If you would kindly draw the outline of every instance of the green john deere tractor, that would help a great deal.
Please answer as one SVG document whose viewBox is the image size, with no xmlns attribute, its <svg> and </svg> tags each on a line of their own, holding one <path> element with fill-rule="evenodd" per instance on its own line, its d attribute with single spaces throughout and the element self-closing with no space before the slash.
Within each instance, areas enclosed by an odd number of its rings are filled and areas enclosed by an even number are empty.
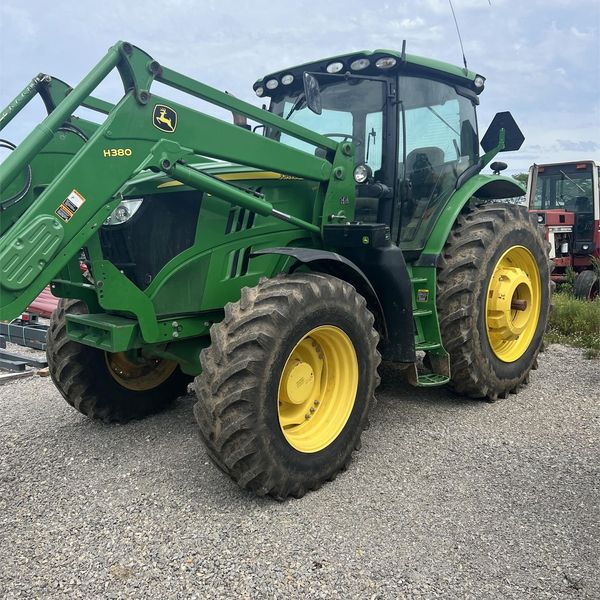
<svg viewBox="0 0 600 600">
<path fill-rule="evenodd" d="M 411 384 L 422 386 L 449 384 L 459 393 L 472 398 L 502 399 L 527 382 L 540 348 L 549 310 L 549 269 L 544 242 L 525 210 L 496 200 L 525 194 L 513 179 L 498 175 L 503 163 L 494 163 L 495 175 L 480 173 L 499 151 L 518 149 L 524 139 L 509 113 L 498 113 L 479 146 L 476 109 L 485 81 L 480 75 L 440 62 L 391 51 L 357 52 L 286 69 L 256 81 L 254 91 L 270 105 L 258 108 L 169 69 L 130 43 L 117 43 L 76 88 L 41 73 L 0 113 L 0 128 L 4 128 L 30 99 L 40 94 L 49 115 L 7 157 L 0 168 L 0 319 L 14 318 L 48 284 L 61 301 L 49 329 L 48 358 L 52 379 L 65 400 L 85 415 L 109 422 L 140 418 L 170 406 L 193 379 L 198 400 L 194 411 L 211 458 L 242 487 L 279 498 L 302 495 L 344 470 L 368 420 L 382 359 L 402 368 Z M 154 81 L 235 113 L 234 125 L 151 92 Z M 115 106 L 90 94 L 116 68 L 124 84 L 124 96 Z M 99 113 L 99 123 L 73 115 L 80 106 Z"/>
</svg>

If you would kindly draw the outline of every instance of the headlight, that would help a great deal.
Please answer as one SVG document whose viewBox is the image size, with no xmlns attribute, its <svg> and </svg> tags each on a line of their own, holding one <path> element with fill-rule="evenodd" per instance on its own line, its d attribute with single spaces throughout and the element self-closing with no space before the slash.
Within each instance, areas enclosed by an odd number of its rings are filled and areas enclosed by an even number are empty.
<svg viewBox="0 0 600 600">
<path fill-rule="evenodd" d="M 291 74 L 285 74 L 281 79 L 282 84 L 285 85 L 290 85 L 294 80 L 294 76 Z"/>
<path fill-rule="evenodd" d="M 381 69 L 387 69 L 391 68 L 395 66 L 397 61 L 394 57 L 391 57 L 387 56 L 389 57 L 385 57 L 379 58 L 376 62 L 376 67 L 380 68 Z"/>
<path fill-rule="evenodd" d="M 370 65 L 370 63 L 369 59 L 365 58 L 359 58 L 361 59 L 354 60 L 350 65 L 351 69 L 356 71 L 365 69 L 366 68 Z"/>
<path fill-rule="evenodd" d="M 479 89 L 484 88 L 485 78 L 479 75 L 477 75 L 474 80 L 474 86 Z"/>
<path fill-rule="evenodd" d="M 327 72 L 332 74 L 340 72 L 344 67 L 343 63 L 339 62 L 334 62 L 327 65 L 326 70 Z"/>
<path fill-rule="evenodd" d="M 258 97 L 262 97 L 264 92 L 264 91 L 263 87 L 260 87 L 256 88 L 255 92 Z"/>
<path fill-rule="evenodd" d="M 371 169 L 368 165 L 362 164 L 358 164 L 355 168 L 353 173 L 355 181 L 360 184 L 364 183 L 372 177 L 372 173 Z"/>
<path fill-rule="evenodd" d="M 104 225 L 110 226 L 122 224 L 130 219 L 137 211 L 141 205 L 143 199 L 137 199 L 123 200 L 114 210 L 104 222 Z"/>
<path fill-rule="evenodd" d="M 267 89 L 272 90 L 276 89 L 278 87 L 279 83 L 276 79 L 271 79 L 267 81 L 266 84 Z"/>
<path fill-rule="evenodd" d="M 538 214 L 537 217 L 537 222 L 541 224 L 542 224 L 546 221 L 545 220 L 544 214 Z"/>
</svg>

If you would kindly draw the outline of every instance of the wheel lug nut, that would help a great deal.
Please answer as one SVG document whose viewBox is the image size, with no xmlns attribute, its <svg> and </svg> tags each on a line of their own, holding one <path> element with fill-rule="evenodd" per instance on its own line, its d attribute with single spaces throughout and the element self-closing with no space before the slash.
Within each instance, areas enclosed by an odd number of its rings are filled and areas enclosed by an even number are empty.
<svg viewBox="0 0 600 600">
<path fill-rule="evenodd" d="M 311 407 L 310 409 L 310 413 L 314 413 L 316 409 L 314 408 L 316 407 Z"/>
<path fill-rule="evenodd" d="M 311 415 L 308 413 L 306 414 L 305 415 L 305 420 L 309 420 Z"/>
<path fill-rule="evenodd" d="M 317 406 L 321 403 L 320 402 L 318 399 L 314 401 L 314 405 Z"/>
</svg>

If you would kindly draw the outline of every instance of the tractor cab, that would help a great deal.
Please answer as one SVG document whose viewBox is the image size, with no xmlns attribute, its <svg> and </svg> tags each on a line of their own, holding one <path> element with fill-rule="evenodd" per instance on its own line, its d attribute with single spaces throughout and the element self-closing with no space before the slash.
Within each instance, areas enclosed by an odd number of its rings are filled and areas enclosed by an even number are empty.
<svg viewBox="0 0 600 600">
<path fill-rule="evenodd" d="M 476 111 L 485 81 L 481 75 L 441 62 L 384 50 L 360 52 L 302 65 L 266 76 L 253 85 L 258 97 L 270 97 L 270 112 L 338 141 L 348 140 L 354 144 L 356 193 L 355 220 L 364 223 L 384 223 L 390 228 L 392 239 L 406 252 L 417 254 L 423 249 L 435 223 L 453 192 L 481 170 Z M 266 128 L 265 136 L 318 155 L 325 152 L 274 128 Z"/>
<path fill-rule="evenodd" d="M 600 209 L 599 164 L 593 161 L 574 162 L 534 165 L 530 168 L 527 197 L 530 211 L 537 215 L 538 222 L 545 227 L 546 237 L 551 246 L 551 255 L 556 267 L 553 277 L 558 281 L 564 281 L 566 269 L 570 267 L 579 272 L 592 269 L 592 257 L 600 257 Z"/>
</svg>

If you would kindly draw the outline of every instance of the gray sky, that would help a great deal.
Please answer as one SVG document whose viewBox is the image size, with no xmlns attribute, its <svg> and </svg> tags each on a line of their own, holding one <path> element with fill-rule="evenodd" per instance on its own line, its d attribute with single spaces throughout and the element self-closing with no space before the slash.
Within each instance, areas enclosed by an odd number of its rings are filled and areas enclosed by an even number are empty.
<svg viewBox="0 0 600 600">
<path fill-rule="evenodd" d="M 460 49 L 447 0 L 372 2 L 354 0 L 304 1 L 164 0 L 160 2 L 132 0 L 77 1 L 3 0 L 0 5 L 0 106 L 4 106 L 38 72 L 48 73 L 75 85 L 117 40 L 126 40 L 144 49 L 160 63 L 259 105 L 250 85 L 261 75 L 303 62 L 360 49 L 390 48 L 400 49 L 403 39 L 407 39 L 407 51 L 461 65 Z M 503 155 L 511 172 L 524 171 L 532 163 L 600 157 L 600 0 L 490 0 L 454 0 L 470 69 L 488 78 L 478 111 L 481 135 L 496 111 L 511 110 L 527 139 L 520 152 Z M 40 100 L 2 132 L 2 136 L 18 142 L 43 116 Z M 98 95 L 114 102 L 121 93 L 117 79 L 105 82 Z"/>
</svg>

